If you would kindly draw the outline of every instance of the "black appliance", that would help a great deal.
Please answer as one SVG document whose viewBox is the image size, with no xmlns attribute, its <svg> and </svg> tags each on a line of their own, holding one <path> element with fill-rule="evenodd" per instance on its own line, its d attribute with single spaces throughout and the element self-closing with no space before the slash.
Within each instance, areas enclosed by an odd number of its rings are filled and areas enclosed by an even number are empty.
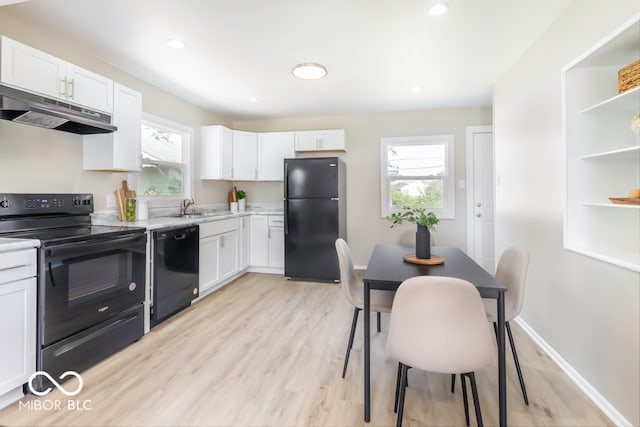
<svg viewBox="0 0 640 427">
<path fill-rule="evenodd" d="M 144 333 L 144 320 L 143 305 L 145 294 L 146 229 L 137 227 L 95 226 L 91 224 L 90 214 L 93 210 L 93 196 L 89 194 L 0 194 L 0 236 L 41 240 L 41 246 L 38 251 L 37 344 L 36 368 L 40 371 L 45 371 L 55 379 L 67 370 L 82 371 L 139 339 Z M 52 385 L 42 376 L 37 376 L 34 387 L 41 391 Z"/>
<path fill-rule="evenodd" d="M 176 227 L 157 230 L 152 232 L 153 256 L 153 304 L 151 312 L 151 323 L 152 327 L 176 313 L 189 306 L 193 300 L 199 296 L 199 225 L 193 225 L 185 227 Z"/>
<path fill-rule="evenodd" d="M 339 281 L 339 267 L 335 244 L 337 237 L 346 238 L 346 167 L 343 161 L 336 157 L 284 159 L 285 276 L 289 278 L 319 281 Z"/>
</svg>

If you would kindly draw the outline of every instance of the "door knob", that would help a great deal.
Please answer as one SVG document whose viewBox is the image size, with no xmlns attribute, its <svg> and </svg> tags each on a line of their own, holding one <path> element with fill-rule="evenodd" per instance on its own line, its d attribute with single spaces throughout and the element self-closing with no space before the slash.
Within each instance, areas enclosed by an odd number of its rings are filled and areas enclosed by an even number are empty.
<svg viewBox="0 0 640 427">
<path fill-rule="evenodd" d="M 481 218 L 481 213 L 476 213 L 475 216 L 479 218 L 480 216 Z"/>
<path fill-rule="evenodd" d="M 482 205 L 479 201 L 476 205 L 476 207 L 481 207 Z"/>
</svg>

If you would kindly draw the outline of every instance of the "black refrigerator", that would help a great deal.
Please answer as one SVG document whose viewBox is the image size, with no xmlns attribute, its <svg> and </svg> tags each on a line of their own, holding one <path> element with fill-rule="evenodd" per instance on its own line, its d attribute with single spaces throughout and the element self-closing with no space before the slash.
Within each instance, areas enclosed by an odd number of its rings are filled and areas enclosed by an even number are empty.
<svg viewBox="0 0 640 427">
<path fill-rule="evenodd" d="M 346 239 L 346 168 L 344 162 L 335 156 L 324 158 L 300 158 L 284 160 L 284 199 L 285 239 L 285 276 L 291 279 L 338 282 L 340 277 L 338 260 L 335 248 L 335 240 L 340 237 Z"/>
</svg>

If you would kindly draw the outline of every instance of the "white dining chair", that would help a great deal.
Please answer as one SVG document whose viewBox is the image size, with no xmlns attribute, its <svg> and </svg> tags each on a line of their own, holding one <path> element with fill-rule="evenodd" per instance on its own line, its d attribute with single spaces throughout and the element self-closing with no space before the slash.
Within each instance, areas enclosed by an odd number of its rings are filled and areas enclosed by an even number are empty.
<svg viewBox="0 0 640 427">
<path fill-rule="evenodd" d="M 345 378 L 350 353 L 353 343 L 359 313 L 364 307 L 364 285 L 356 276 L 350 250 L 348 245 L 344 239 L 338 238 L 335 242 L 336 251 L 338 256 L 340 273 L 340 280 L 343 291 L 346 298 L 354 307 L 354 311 L 351 329 L 341 378 Z M 370 303 L 371 311 L 377 312 L 377 331 L 381 332 L 381 321 L 380 312 L 390 313 L 394 296 L 394 292 L 388 291 L 372 290 L 370 293 Z"/>
<path fill-rule="evenodd" d="M 478 427 L 483 425 L 474 372 L 493 363 L 495 351 L 493 346 L 490 327 L 487 322 L 481 297 L 475 286 L 469 282 L 458 278 L 433 276 L 418 276 L 406 280 L 399 286 L 393 302 L 386 347 L 387 357 L 399 361 L 395 405 L 397 416 L 396 426 L 400 427 L 402 423 L 408 369 L 412 367 L 432 372 L 450 374 L 462 374 L 465 417 L 468 426 L 469 422 L 468 402 L 465 379 L 469 379 Z"/>
</svg>

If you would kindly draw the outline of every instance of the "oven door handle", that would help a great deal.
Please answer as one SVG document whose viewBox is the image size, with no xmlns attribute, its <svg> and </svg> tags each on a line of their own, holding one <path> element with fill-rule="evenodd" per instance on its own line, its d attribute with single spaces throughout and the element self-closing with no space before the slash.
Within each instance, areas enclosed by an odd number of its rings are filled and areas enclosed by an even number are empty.
<svg viewBox="0 0 640 427">
<path fill-rule="evenodd" d="M 62 257 L 90 255 L 95 253 L 106 252 L 114 250 L 132 250 L 135 246 L 140 245 L 140 250 L 145 250 L 146 238 L 146 234 L 137 234 L 105 239 L 94 239 L 78 241 L 54 246 L 47 248 L 46 256 L 53 257 Z"/>
</svg>

